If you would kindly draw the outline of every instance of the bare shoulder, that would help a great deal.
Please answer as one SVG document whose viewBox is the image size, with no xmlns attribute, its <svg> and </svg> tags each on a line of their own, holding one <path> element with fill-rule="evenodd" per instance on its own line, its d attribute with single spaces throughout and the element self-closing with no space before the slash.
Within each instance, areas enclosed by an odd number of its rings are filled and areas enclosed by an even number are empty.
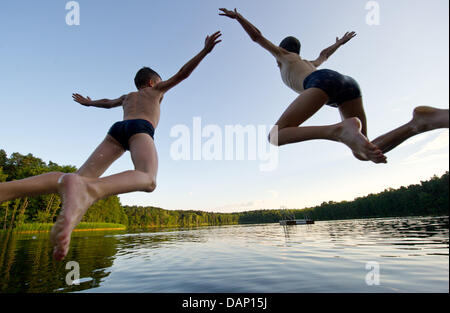
<svg viewBox="0 0 450 313">
<path fill-rule="evenodd" d="M 145 90 L 145 94 L 150 97 L 154 97 L 158 98 L 165 93 L 160 89 L 159 88 L 155 88 L 156 86 L 152 88 L 146 88 Z"/>
<path fill-rule="evenodd" d="M 321 65 L 316 63 L 317 61 L 302 60 L 302 62 L 303 62 L 312 70 L 317 70 L 317 67 Z"/>
<path fill-rule="evenodd" d="M 135 92 L 131 92 L 126 94 L 125 94 L 119 98 L 122 100 L 126 100 L 130 95 L 134 93 Z"/>
<path fill-rule="evenodd" d="M 295 53 L 289 52 L 285 50 L 282 48 L 279 49 L 283 50 L 283 53 L 278 56 L 278 59 L 281 61 L 290 62 L 294 62 L 303 61 L 299 55 Z"/>
<path fill-rule="evenodd" d="M 152 87 L 154 88 L 149 87 L 141 90 L 136 93 L 136 94 L 143 93 L 147 99 L 155 99 L 160 102 L 161 102 L 164 95 L 164 91 L 158 88 Z"/>
<path fill-rule="evenodd" d="M 131 98 L 137 95 L 139 93 L 134 91 L 132 92 L 131 92 L 122 96 L 123 100 L 126 100 Z"/>
</svg>

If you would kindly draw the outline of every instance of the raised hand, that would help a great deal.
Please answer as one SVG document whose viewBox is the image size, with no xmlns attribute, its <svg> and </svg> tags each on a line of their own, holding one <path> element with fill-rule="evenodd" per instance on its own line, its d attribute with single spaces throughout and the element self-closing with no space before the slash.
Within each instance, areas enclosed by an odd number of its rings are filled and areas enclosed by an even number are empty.
<svg viewBox="0 0 450 313">
<path fill-rule="evenodd" d="M 235 7 L 234 11 L 230 11 L 224 8 L 222 8 L 218 9 L 224 13 L 220 13 L 219 15 L 228 17 L 232 19 L 236 19 L 239 15 L 239 14 L 236 9 Z"/>
<path fill-rule="evenodd" d="M 210 53 L 217 44 L 221 42 L 222 41 L 217 39 L 222 35 L 220 31 L 219 31 L 210 36 L 207 36 L 205 40 L 205 51 L 208 53 Z"/>
<path fill-rule="evenodd" d="M 73 94 L 72 96 L 74 101 L 75 101 L 85 106 L 89 106 L 92 102 L 91 98 L 89 97 L 86 98 L 78 94 Z"/>
<path fill-rule="evenodd" d="M 356 36 L 356 33 L 354 32 L 346 32 L 344 36 L 342 38 L 336 37 L 336 43 L 340 45 L 343 45 L 349 41 Z"/>
</svg>

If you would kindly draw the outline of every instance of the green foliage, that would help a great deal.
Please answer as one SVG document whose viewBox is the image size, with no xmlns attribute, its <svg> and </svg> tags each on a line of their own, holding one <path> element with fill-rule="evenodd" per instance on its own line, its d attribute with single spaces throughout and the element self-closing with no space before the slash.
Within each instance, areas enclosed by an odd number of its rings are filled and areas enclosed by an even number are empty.
<svg viewBox="0 0 450 313">
<path fill-rule="evenodd" d="M 117 223 L 127 225 L 128 223 L 128 218 L 124 211 L 119 199 L 117 196 L 113 196 L 99 201 L 89 208 L 82 220 L 84 222 L 94 222 Z"/>
<path fill-rule="evenodd" d="M 81 222 L 96 223 L 115 223 L 126 225 L 130 228 L 171 227 L 185 227 L 213 225 L 264 223 L 273 223 L 289 217 L 302 218 L 310 218 L 317 220 L 351 219 L 360 218 L 408 216 L 449 215 L 449 172 L 440 177 L 435 176 L 428 181 L 406 187 L 402 187 L 397 190 L 389 189 L 377 194 L 372 194 L 349 201 L 335 202 L 324 202 L 319 206 L 297 210 L 263 210 L 239 213 L 212 213 L 197 211 L 170 211 L 154 207 L 122 206 L 117 196 L 113 196 L 98 202 L 91 207 L 83 218 Z M 54 222 L 60 211 L 61 201 L 58 195 L 46 195 L 44 196 L 15 200 L 0 204 L 0 229 L 7 229 L 34 223 L 50 224 Z M 47 164 L 30 154 L 25 156 L 14 152 L 9 159 L 5 151 L 0 149 L 0 182 L 16 180 L 49 172 L 75 172 L 76 168 L 72 166 L 60 166 L 52 161 Z"/>
<path fill-rule="evenodd" d="M 213 225 L 238 224 L 238 216 L 234 214 L 218 213 L 210 213 L 198 211 L 172 211 L 164 210 L 160 208 L 152 207 L 124 206 L 125 212 L 128 216 L 129 228 L 133 228 L 144 229 L 154 227 L 176 227 L 180 226 L 183 227 L 202 226 Z"/>
<path fill-rule="evenodd" d="M 121 224 L 113 223 L 89 223 L 81 222 L 74 230 L 105 229 L 116 229 L 121 228 L 123 229 L 127 227 Z M 15 228 L 14 231 L 20 232 L 35 231 L 50 231 L 54 224 L 48 223 L 26 223 L 28 224 L 23 224 Z"/>
<path fill-rule="evenodd" d="M 30 223 L 53 223 L 58 215 L 61 207 L 61 200 L 59 195 L 42 195 L 44 196 L 32 197 L 11 201 L 0 204 L 0 229 L 4 229 L 15 228 L 23 224 Z M 32 176 L 39 175 L 50 172 L 74 173 L 77 169 L 73 166 L 61 166 L 51 161 L 47 164 L 40 159 L 35 157 L 31 154 L 25 155 L 14 153 L 8 158 L 5 151 L 0 149 L 0 182 L 18 180 Z M 128 225 L 127 217 L 117 197 L 111 197 L 100 201 L 93 206 L 88 210 L 88 214 L 83 218 L 83 222 L 97 222 L 116 223 Z"/>
<path fill-rule="evenodd" d="M 407 187 L 402 187 L 396 190 L 392 189 L 388 189 L 378 194 L 371 194 L 365 197 L 361 197 L 349 202 L 343 201 L 338 203 L 334 202 L 323 203 L 319 206 L 298 210 L 291 210 L 290 213 L 295 214 L 295 218 L 299 219 L 306 218 L 311 218 L 315 220 L 330 220 L 391 217 L 412 216 L 449 215 L 449 173 L 447 172 L 440 178 L 435 176 L 429 181 L 423 182 L 419 185 L 411 185 Z M 282 210 L 266 210 L 262 211 L 257 211 L 240 213 L 239 223 L 266 223 L 277 222 L 285 217 Z"/>
<path fill-rule="evenodd" d="M 331 202 L 324 202 L 319 206 L 297 210 L 262 210 L 230 214 L 220 213 L 209 213 L 197 211 L 169 211 L 153 207 L 125 206 L 125 212 L 128 217 L 128 227 L 137 228 L 187 226 L 238 224 L 273 223 L 280 222 L 280 220 L 293 217 L 297 219 L 310 218 L 317 220 L 327 220 L 390 217 L 411 216 L 449 215 L 449 173 L 447 172 L 440 178 L 435 176 L 429 181 L 407 187 L 402 187 L 398 190 L 388 189 L 378 194 L 371 194 L 365 197 L 358 198 L 353 201 Z"/>
<path fill-rule="evenodd" d="M 4 167 L 0 166 L 0 182 L 5 182 L 8 176 L 8 174 L 7 176 L 4 172 L 3 174 L 3 168 Z"/>
</svg>

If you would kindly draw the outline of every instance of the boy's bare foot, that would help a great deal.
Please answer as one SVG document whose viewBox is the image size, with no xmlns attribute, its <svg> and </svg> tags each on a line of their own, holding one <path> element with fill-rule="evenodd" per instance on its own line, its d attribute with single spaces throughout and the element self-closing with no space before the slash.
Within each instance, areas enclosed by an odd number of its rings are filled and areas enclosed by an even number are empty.
<svg viewBox="0 0 450 313">
<path fill-rule="evenodd" d="M 356 152 L 352 151 L 355 158 L 356 158 L 361 161 L 371 161 L 365 157 L 361 155 Z"/>
<path fill-rule="evenodd" d="M 59 181 L 58 190 L 62 200 L 62 207 L 61 212 L 51 231 L 50 238 L 54 247 L 53 254 L 53 258 L 58 261 L 62 260 L 68 253 L 71 235 L 72 231 L 79 223 L 89 207 L 95 202 L 95 199 L 89 191 L 86 182 L 79 176 L 75 174 L 68 174 L 61 177 Z"/>
<path fill-rule="evenodd" d="M 449 128 L 449 109 L 438 109 L 430 107 L 425 106 L 421 106 L 414 109 L 413 118 L 411 122 L 414 132 L 418 133 L 422 133 L 428 131 L 440 128 Z"/>
<path fill-rule="evenodd" d="M 338 133 L 337 133 L 339 141 L 345 144 L 352 150 L 355 157 L 360 160 L 367 161 L 371 161 L 378 164 L 381 163 L 387 163 L 387 160 L 380 149 L 375 145 L 369 142 L 369 141 L 361 132 L 361 121 L 357 118 L 349 118 L 340 123 L 338 129 Z"/>
</svg>

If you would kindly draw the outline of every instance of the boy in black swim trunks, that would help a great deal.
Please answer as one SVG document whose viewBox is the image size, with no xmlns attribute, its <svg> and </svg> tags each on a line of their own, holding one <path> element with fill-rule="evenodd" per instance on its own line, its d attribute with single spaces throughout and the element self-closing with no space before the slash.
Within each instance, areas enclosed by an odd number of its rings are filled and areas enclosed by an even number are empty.
<svg viewBox="0 0 450 313">
<path fill-rule="evenodd" d="M 160 118 L 160 105 L 165 93 L 173 87 L 188 77 L 199 64 L 213 49 L 219 43 L 220 31 L 206 38 L 204 49 L 192 59 L 175 75 L 167 81 L 162 81 L 161 77 L 154 71 L 148 68 L 141 69 L 136 75 L 135 82 L 138 91 L 130 93 L 114 100 L 106 99 L 95 101 L 77 94 L 73 95 L 74 100 L 83 105 L 109 109 L 122 106 L 124 113 L 124 120 L 113 125 L 104 140 L 75 175 L 56 172 L 33 177 L 18 181 L 9 182 L 0 184 L 0 203 L 25 196 L 30 196 L 53 193 L 59 193 L 62 199 L 62 208 L 50 236 L 54 247 L 53 256 L 56 260 L 61 260 L 67 255 L 72 231 L 81 220 L 89 207 L 98 200 L 109 196 L 137 191 L 151 192 L 155 190 L 158 164 L 157 153 L 153 139 L 154 133 Z M 135 169 L 103 178 L 99 178 L 115 160 L 119 158 L 126 150 L 130 150 Z"/>
<path fill-rule="evenodd" d="M 362 99 L 361 91 L 357 82 L 352 78 L 331 70 L 316 70 L 323 63 L 340 47 L 356 36 L 355 32 L 348 32 L 341 38 L 336 38 L 336 43 L 322 51 L 317 59 L 312 61 L 303 60 L 300 56 L 301 43 L 296 37 L 287 37 L 277 46 L 265 38 L 259 30 L 234 9 L 233 11 L 222 8 L 220 15 L 237 20 L 252 39 L 275 57 L 279 66 L 283 82 L 300 95 L 286 110 L 276 124 L 269 137 L 271 143 L 279 146 L 314 139 L 324 139 L 345 143 L 353 152 L 354 156 L 360 160 L 378 163 L 386 163 L 388 159 L 383 155 L 414 135 L 430 130 L 449 127 L 449 111 L 428 107 L 419 107 L 414 110 L 413 119 L 408 123 L 370 142 L 367 137 L 367 124 Z M 338 108 L 343 122 L 334 125 L 305 127 L 298 127 L 302 124 L 326 104 Z"/>
</svg>

